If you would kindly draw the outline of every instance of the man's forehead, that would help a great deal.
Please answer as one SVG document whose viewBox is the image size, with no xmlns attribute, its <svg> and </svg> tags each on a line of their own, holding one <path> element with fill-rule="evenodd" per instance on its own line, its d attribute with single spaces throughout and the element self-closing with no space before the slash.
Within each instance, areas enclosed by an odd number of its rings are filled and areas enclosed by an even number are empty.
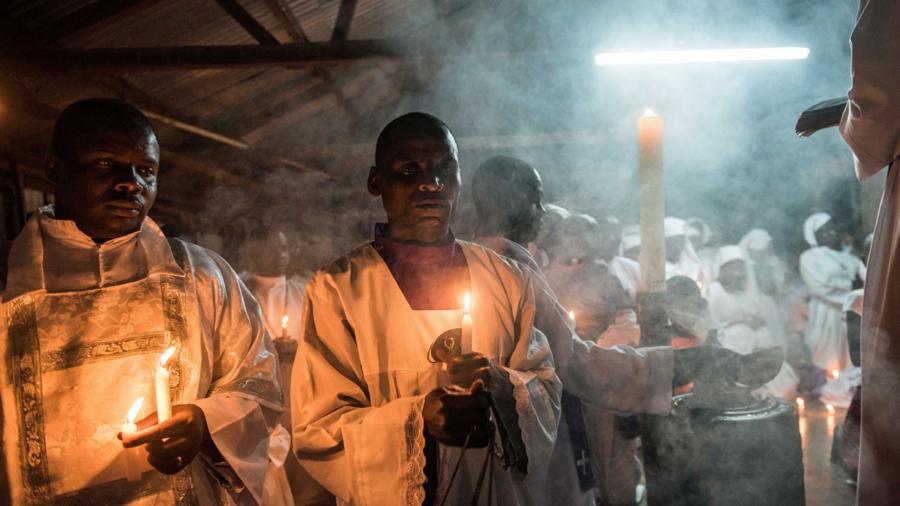
<svg viewBox="0 0 900 506">
<path fill-rule="evenodd" d="M 421 135 L 414 132 L 397 132 L 390 140 L 386 147 L 386 154 L 389 156 L 421 156 L 425 157 L 447 155 L 453 156 L 456 159 L 458 149 L 455 141 L 448 133 L 443 136 L 427 135 Z"/>
<path fill-rule="evenodd" d="M 152 131 L 136 132 L 125 132 L 107 129 L 105 130 L 89 131 L 79 138 L 75 147 L 77 152 L 105 151 L 115 153 L 137 153 L 143 156 L 158 160 L 160 149 L 155 135 Z"/>
</svg>

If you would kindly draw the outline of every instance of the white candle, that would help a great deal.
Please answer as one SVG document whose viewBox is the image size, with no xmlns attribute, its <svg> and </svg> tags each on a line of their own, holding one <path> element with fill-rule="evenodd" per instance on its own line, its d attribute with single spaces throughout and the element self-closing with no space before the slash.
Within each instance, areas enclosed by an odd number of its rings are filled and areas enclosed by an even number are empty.
<svg viewBox="0 0 900 506">
<path fill-rule="evenodd" d="M 165 365 L 175 351 L 175 347 L 170 347 L 160 356 L 159 364 L 156 370 L 155 383 L 156 402 L 157 408 L 158 424 L 171 417 L 171 410 L 170 387 L 169 382 L 170 374 Z"/>
<path fill-rule="evenodd" d="M 469 292 L 466 292 L 464 299 L 464 312 L 461 323 L 461 349 L 462 353 L 468 353 L 472 351 L 472 333 L 473 323 L 470 312 L 471 308 L 471 297 Z"/>
<path fill-rule="evenodd" d="M 285 314 L 282 319 L 281 322 L 281 326 L 282 332 L 281 336 L 282 338 L 286 338 L 288 337 L 287 330 L 289 320 L 288 315 Z"/>
<path fill-rule="evenodd" d="M 140 447 L 133 447 L 124 449 L 126 476 L 129 482 L 139 481 L 141 477 Z M 133 404 L 129 410 L 126 418 L 126 422 L 121 426 L 121 431 L 123 439 L 127 436 L 135 434 L 138 431 L 135 422 L 136 417 L 142 406 L 144 398 L 140 396 Z"/>
<path fill-rule="evenodd" d="M 638 121 L 639 164 L 641 242 L 640 265 L 641 283 L 643 291 L 650 293 L 665 292 L 665 236 L 664 232 L 665 202 L 664 180 L 662 166 L 663 119 L 648 108 L 645 113 Z"/>
</svg>

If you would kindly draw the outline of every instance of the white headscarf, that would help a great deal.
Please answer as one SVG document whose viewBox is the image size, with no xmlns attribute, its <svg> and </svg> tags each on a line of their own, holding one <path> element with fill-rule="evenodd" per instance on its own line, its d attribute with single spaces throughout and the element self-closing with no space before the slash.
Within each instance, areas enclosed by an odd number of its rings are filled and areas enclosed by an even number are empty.
<svg viewBox="0 0 900 506">
<path fill-rule="evenodd" d="M 716 266 L 718 271 L 722 266 L 731 261 L 736 260 L 742 260 L 747 262 L 747 258 L 742 248 L 734 245 L 720 247 L 716 255 Z"/>
<path fill-rule="evenodd" d="M 686 222 L 680 218 L 670 217 L 666 217 L 664 221 L 664 229 L 666 238 L 678 236 L 686 234 Z"/>
<path fill-rule="evenodd" d="M 640 225 L 631 225 L 623 228 L 622 231 L 620 247 L 620 255 L 624 254 L 625 251 L 641 245 Z"/>
<path fill-rule="evenodd" d="M 712 236 L 712 231 L 708 224 L 699 218 L 691 218 L 687 220 L 685 230 L 686 236 L 690 237 L 699 236 L 701 245 L 705 245 L 708 244 Z"/>
<path fill-rule="evenodd" d="M 832 219 L 828 213 L 820 212 L 819 213 L 815 213 L 808 217 L 804 224 L 803 228 L 804 238 L 808 244 L 812 247 L 819 246 L 815 236 L 816 232 Z"/>
<path fill-rule="evenodd" d="M 680 270 L 679 274 L 685 275 L 699 282 L 705 286 L 709 282 L 705 279 L 705 274 L 702 268 L 702 263 L 693 246 L 686 236 L 686 221 L 679 218 L 671 217 L 666 217 L 664 221 L 664 230 L 666 238 L 681 236 L 685 236 L 685 245 L 677 265 Z M 667 274 L 668 278 L 672 274 Z"/>
<path fill-rule="evenodd" d="M 739 243 L 739 245 L 745 252 L 754 251 L 763 251 L 768 248 L 772 241 L 771 235 L 764 229 L 757 228 L 751 230 L 743 237 Z"/>
</svg>

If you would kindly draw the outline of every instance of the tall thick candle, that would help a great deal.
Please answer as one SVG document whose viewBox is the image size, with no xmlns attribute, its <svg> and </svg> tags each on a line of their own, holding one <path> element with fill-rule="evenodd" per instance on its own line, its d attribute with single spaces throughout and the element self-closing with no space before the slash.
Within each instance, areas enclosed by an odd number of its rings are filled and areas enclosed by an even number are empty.
<svg viewBox="0 0 900 506">
<path fill-rule="evenodd" d="M 473 321 L 470 313 L 471 309 L 471 297 L 469 292 L 466 292 L 464 299 L 464 312 L 461 323 L 461 342 L 460 344 L 462 353 L 468 353 L 472 351 L 472 335 Z"/>
<path fill-rule="evenodd" d="M 158 424 L 171 417 L 171 410 L 170 387 L 169 383 L 170 377 L 170 373 L 165 367 L 167 362 L 175 351 L 175 347 L 170 347 L 161 355 L 158 366 L 156 370 L 155 383 L 156 402 L 157 408 Z"/>
<path fill-rule="evenodd" d="M 665 202 L 664 181 L 662 165 L 663 119 L 648 108 L 645 113 L 638 121 L 640 217 L 641 235 L 640 270 L 642 292 L 665 292 L 665 236 L 664 232 Z"/>
<path fill-rule="evenodd" d="M 139 481 L 141 476 L 140 447 L 133 447 L 124 449 L 125 464 L 127 481 L 132 482 Z M 142 406 L 144 398 L 140 396 L 133 404 L 129 410 L 126 418 L 126 422 L 121 427 L 121 431 L 123 438 L 136 433 L 137 429 L 135 422 L 136 417 Z"/>
</svg>

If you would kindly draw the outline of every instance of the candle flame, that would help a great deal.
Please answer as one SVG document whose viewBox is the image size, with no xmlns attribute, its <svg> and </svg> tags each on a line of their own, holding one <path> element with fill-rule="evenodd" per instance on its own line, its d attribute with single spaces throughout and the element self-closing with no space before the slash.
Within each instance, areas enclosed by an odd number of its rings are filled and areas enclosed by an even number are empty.
<svg viewBox="0 0 900 506">
<path fill-rule="evenodd" d="M 800 398 L 797 398 L 796 401 L 797 406 L 802 407 L 806 404 L 805 403 L 804 399 Z"/>
<path fill-rule="evenodd" d="M 657 115 L 653 110 L 652 108 L 646 108 L 644 112 L 643 117 L 656 117 Z"/>
<path fill-rule="evenodd" d="M 831 369 L 831 375 L 833 379 L 837 379 L 839 377 L 840 373 L 841 372 L 837 369 L 833 369 L 832 371 Z"/>
<path fill-rule="evenodd" d="M 159 367 L 164 367 L 168 361 L 170 357 L 174 354 L 175 350 L 175 346 L 169 348 L 160 356 L 159 363 Z"/>
<path fill-rule="evenodd" d="M 144 397 L 139 397 L 132 405 L 128 411 L 126 419 L 127 423 L 134 423 L 138 413 L 140 410 L 144 401 Z"/>
<path fill-rule="evenodd" d="M 464 311 L 465 315 L 470 313 L 471 305 L 471 297 L 469 292 L 467 291 L 464 296 Z"/>
<path fill-rule="evenodd" d="M 573 321 L 573 323 L 576 319 L 575 314 L 575 312 L 571 310 L 569 312 L 568 310 L 568 315 L 569 319 Z"/>
<path fill-rule="evenodd" d="M 835 413 L 835 409 L 834 406 L 829 403 L 830 404 L 826 404 L 826 410 L 827 410 L 829 415 L 831 415 Z"/>
<path fill-rule="evenodd" d="M 286 329 L 288 327 L 288 323 L 289 319 L 288 315 L 284 315 L 281 321 L 281 325 L 282 329 Z"/>
</svg>

